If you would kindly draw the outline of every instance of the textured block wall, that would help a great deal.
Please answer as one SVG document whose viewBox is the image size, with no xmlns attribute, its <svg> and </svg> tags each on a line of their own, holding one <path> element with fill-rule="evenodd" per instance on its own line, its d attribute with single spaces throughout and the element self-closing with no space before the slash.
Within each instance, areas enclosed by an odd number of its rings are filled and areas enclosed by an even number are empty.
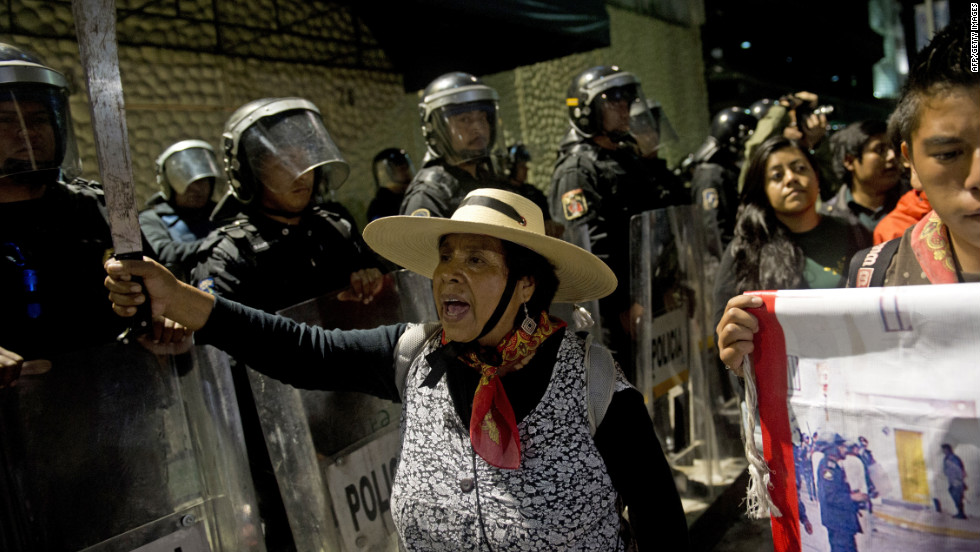
<svg viewBox="0 0 980 552">
<path fill-rule="evenodd" d="M 425 152 L 418 126 L 418 93 L 404 93 L 400 76 L 377 71 L 327 68 L 315 65 L 292 64 L 145 47 L 121 47 L 119 54 L 137 195 L 143 201 L 155 192 L 153 165 L 156 156 L 173 142 L 190 138 L 205 139 L 218 148 L 224 122 L 234 109 L 252 99 L 274 96 L 302 96 L 314 102 L 323 114 L 327 128 L 351 166 L 351 176 L 336 195 L 363 225 L 366 208 L 375 191 L 370 164 L 375 153 L 388 146 L 408 149 L 418 168 Z M 669 24 L 610 7 L 612 46 L 482 77 L 501 94 L 502 146 L 521 139 L 532 150 L 531 182 L 547 191 L 558 141 L 568 127 L 564 98 L 569 81 L 578 72 L 593 65 L 616 64 L 639 75 L 647 95 L 660 100 L 682 140 L 663 152 L 672 164 L 699 145 L 707 132 L 709 118 L 699 30 Z M 85 177 L 98 179 L 84 78 L 75 41 L 44 39 L 3 33 L 0 39 L 36 51 L 52 67 L 65 73 L 73 85 L 72 108 Z M 26 20 L 39 34 L 73 29 L 69 10 L 49 8 L 44 2 L 14 3 L 17 19 L 23 25 Z M 171 27 L 144 32 L 174 32 Z"/>
</svg>

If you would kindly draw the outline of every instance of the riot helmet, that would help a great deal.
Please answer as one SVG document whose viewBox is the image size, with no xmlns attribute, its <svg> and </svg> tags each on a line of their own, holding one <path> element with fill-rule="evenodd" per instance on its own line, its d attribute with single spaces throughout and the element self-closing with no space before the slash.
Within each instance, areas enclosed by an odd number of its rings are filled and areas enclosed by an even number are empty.
<svg viewBox="0 0 980 552">
<path fill-rule="evenodd" d="M 652 157 L 662 147 L 666 144 L 672 144 L 678 142 L 678 137 L 660 103 L 648 97 L 643 103 L 634 103 L 631 107 L 631 119 L 630 126 L 633 137 L 636 142 L 640 155 L 644 157 Z"/>
<path fill-rule="evenodd" d="M 175 194 L 179 195 L 184 193 L 194 182 L 204 179 L 211 179 L 211 186 L 209 190 L 213 191 L 214 184 L 221 174 L 215 156 L 214 149 L 208 142 L 201 140 L 184 140 L 171 145 L 157 158 L 155 163 L 157 184 L 164 199 L 171 200 Z"/>
<path fill-rule="evenodd" d="M 615 142 L 622 142 L 630 137 L 632 124 L 640 123 L 652 128 L 654 123 L 647 119 L 652 118 L 648 110 L 640 110 L 636 121 L 632 120 L 631 113 L 634 105 L 646 106 L 640 82 L 634 74 L 622 70 L 616 66 L 598 66 L 583 71 L 574 77 L 569 87 L 566 97 L 568 116 L 573 128 L 580 134 L 588 138 L 601 135 L 605 135 Z"/>
<path fill-rule="evenodd" d="M 453 72 L 438 77 L 425 88 L 419 108 L 423 137 L 426 143 L 429 157 L 441 158 L 451 165 L 457 165 L 489 157 L 495 143 L 498 124 L 498 93 L 474 76 L 464 72 Z"/>
<path fill-rule="evenodd" d="M 313 103 L 300 97 L 255 99 L 235 111 L 226 122 L 223 133 L 223 165 L 232 193 L 243 203 L 248 204 L 261 194 L 260 186 L 274 193 L 286 193 L 299 178 L 311 171 L 315 171 L 315 190 L 321 185 L 333 190 L 341 186 L 349 174 L 349 167 L 325 128 L 319 111 Z"/>
<path fill-rule="evenodd" d="M 526 180 L 527 174 L 527 169 L 526 164 L 532 159 L 529 149 L 522 143 L 517 143 L 507 148 L 506 176 L 511 179 L 522 183 Z M 523 170 L 523 174 L 521 174 L 521 163 L 525 164 Z"/>
<path fill-rule="evenodd" d="M 69 178 L 77 176 L 82 172 L 71 123 L 68 82 L 63 74 L 48 67 L 35 55 L 14 46 L 0 43 L 0 177 L 47 170 L 55 171 L 59 169 Z"/>
<path fill-rule="evenodd" d="M 415 170 L 411 158 L 404 149 L 394 148 L 387 148 L 378 153 L 375 157 L 372 164 L 375 182 L 378 187 L 392 188 L 403 192 L 415 175 Z"/>
<path fill-rule="evenodd" d="M 752 115 L 758 120 L 764 118 L 772 106 L 776 103 L 774 100 L 767 98 L 763 98 L 750 105 L 749 110 Z"/>
<path fill-rule="evenodd" d="M 710 135 L 722 146 L 730 149 L 741 150 L 748 139 L 754 131 L 758 121 L 746 108 L 734 106 L 719 111 L 713 118 L 710 129 Z"/>
</svg>

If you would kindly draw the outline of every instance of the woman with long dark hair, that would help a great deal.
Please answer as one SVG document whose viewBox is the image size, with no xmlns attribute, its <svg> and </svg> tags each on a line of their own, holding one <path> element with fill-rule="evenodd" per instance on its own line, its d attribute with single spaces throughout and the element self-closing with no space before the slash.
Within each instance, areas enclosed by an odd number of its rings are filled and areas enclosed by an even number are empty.
<svg viewBox="0 0 980 552">
<path fill-rule="evenodd" d="M 843 219 L 820 215 L 816 208 L 819 195 L 819 179 L 808 151 L 794 141 L 781 136 L 775 136 L 763 142 L 752 155 L 741 197 L 734 238 L 723 255 L 715 285 L 716 320 L 720 355 L 724 363 L 739 374 L 742 357 L 751 350 L 755 318 L 741 309 L 762 303 L 740 294 L 754 290 L 822 288 L 844 287 L 849 258 L 856 252 L 870 244 L 866 234 L 855 225 Z"/>
</svg>

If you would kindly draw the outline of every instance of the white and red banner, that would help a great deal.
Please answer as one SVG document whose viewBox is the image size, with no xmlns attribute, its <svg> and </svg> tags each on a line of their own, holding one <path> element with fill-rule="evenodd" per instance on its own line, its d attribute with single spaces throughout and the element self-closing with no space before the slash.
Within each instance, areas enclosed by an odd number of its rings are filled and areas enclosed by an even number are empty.
<svg viewBox="0 0 980 552">
<path fill-rule="evenodd" d="M 980 549 L 980 283 L 885 288 L 760 292 L 765 307 L 754 310 L 760 321 L 752 362 L 758 393 L 758 409 L 766 462 L 771 472 L 771 500 L 783 515 L 771 517 L 775 551 L 960 551 Z"/>
</svg>

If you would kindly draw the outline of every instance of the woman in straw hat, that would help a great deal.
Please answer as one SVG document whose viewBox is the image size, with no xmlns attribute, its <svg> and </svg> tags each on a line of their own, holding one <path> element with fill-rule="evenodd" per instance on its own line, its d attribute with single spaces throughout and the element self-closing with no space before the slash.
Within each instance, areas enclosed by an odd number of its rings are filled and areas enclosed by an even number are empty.
<svg viewBox="0 0 980 552">
<path fill-rule="evenodd" d="M 626 550 L 631 538 L 621 514 L 626 505 L 638 549 L 681 550 L 688 548 L 686 522 L 664 455 L 655 436 L 640 393 L 629 385 L 606 351 L 593 345 L 587 361 L 586 342 L 547 312 L 552 301 L 580 302 L 603 297 L 617 287 L 616 277 L 601 260 L 574 245 L 546 236 L 541 210 L 526 198 L 501 190 L 480 189 L 470 192 L 450 219 L 402 216 L 381 218 L 366 226 L 363 239 L 379 254 L 406 268 L 431 278 L 440 324 L 431 332 L 418 325 L 400 324 L 368 330 L 341 331 L 310 327 L 210 295 L 180 282 L 154 261 L 108 261 L 106 283 L 115 312 L 130 317 L 143 299 L 142 288 L 129 280 L 141 276 L 154 312 L 198 332 L 197 341 L 217 346 L 262 372 L 297 387 L 364 392 L 403 403 L 401 455 L 391 497 L 391 512 L 404 547 L 412 550 Z M 601 377 L 604 358 L 612 397 L 595 409 L 586 376 Z M 590 416 L 606 410 L 597 428 L 590 426 Z M 405 362 L 396 360 L 407 350 L 413 351 Z M 410 335 L 420 347 L 405 346 Z"/>
</svg>

